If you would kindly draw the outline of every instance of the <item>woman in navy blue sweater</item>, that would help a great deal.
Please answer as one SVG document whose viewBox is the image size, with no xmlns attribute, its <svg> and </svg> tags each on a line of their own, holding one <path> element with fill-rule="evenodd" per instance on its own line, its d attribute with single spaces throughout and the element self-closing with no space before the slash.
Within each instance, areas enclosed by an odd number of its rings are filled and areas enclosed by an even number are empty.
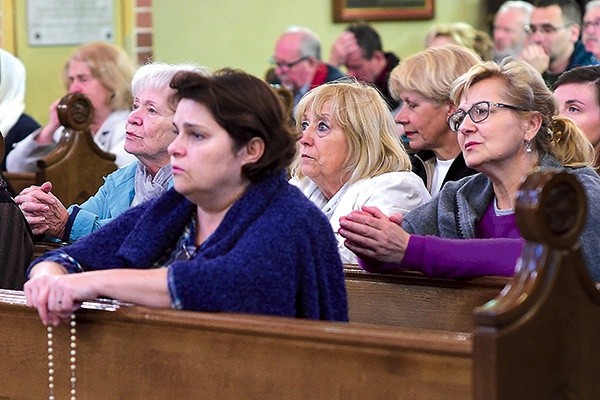
<svg viewBox="0 0 600 400">
<path fill-rule="evenodd" d="M 264 314 L 347 321 L 347 303 L 342 266 L 333 232 L 325 216 L 295 188 L 287 183 L 285 171 L 295 154 L 295 135 L 291 130 L 277 96 L 263 81 L 239 71 L 224 70 L 209 78 L 192 71 L 176 74 L 171 84 L 176 92 L 177 107 L 173 123 L 177 137 L 169 147 L 175 187 L 160 197 L 133 208 L 106 226 L 72 245 L 47 253 L 32 263 L 25 289 L 29 306 L 37 308 L 43 323 L 55 325 L 69 317 L 82 301 L 99 297 L 107 297 L 143 305 L 202 311 L 221 311 Z"/>
</svg>

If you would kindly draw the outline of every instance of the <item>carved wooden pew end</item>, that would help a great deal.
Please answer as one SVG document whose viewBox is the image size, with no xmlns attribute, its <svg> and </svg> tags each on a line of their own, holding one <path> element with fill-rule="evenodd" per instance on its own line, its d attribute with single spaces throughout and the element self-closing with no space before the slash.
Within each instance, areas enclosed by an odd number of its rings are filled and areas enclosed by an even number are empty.
<svg viewBox="0 0 600 400">
<path fill-rule="evenodd" d="M 95 193 L 103 183 L 103 177 L 116 170 L 115 155 L 104 151 L 97 146 L 89 129 L 93 116 L 94 111 L 90 101 L 82 93 L 71 93 L 63 97 L 57 107 L 58 114 L 61 125 L 65 127 L 65 133 L 53 151 L 37 161 L 38 172 L 34 173 L 4 173 L 5 178 L 9 181 L 14 194 L 18 194 L 23 189 L 32 185 L 40 185 L 47 180 L 53 183 L 53 192 L 61 202 L 67 206 L 76 203 L 82 203 Z"/>
<path fill-rule="evenodd" d="M 600 333 L 600 296 L 585 264 L 579 240 L 585 221 L 587 210 L 587 200 L 582 186 L 571 173 L 557 170 L 540 170 L 529 176 L 519 191 L 516 207 L 517 221 L 523 237 L 528 240 L 518 263 L 516 275 L 498 298 L 475 310 L 475 318 L 478 326 L 474 332 L 474 383 L 476 399 L 543 399 L 574 398 L 589 399 L 600 398 L 600 385 L 596 376 L 600 368 L 600 356 L 596 350 Z"/>
</svg>

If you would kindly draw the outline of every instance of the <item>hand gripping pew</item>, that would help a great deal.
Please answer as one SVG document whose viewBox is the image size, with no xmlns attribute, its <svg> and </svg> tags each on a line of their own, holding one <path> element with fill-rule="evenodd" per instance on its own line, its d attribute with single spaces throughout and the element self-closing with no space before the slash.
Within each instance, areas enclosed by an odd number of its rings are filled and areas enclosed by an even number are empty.
<svg viewBox="0 0 600 400">
<path fill-rule="evenodd" d="M 57 109 L 60 122 L 65 128 L 65 133 L 55 148 L 48 154 L 37 161 L 37 173 L 18 173 L 4 172 L 3 176 L 10 185 L 15 195 L 25 188 L 31 185 L 40 185 L 47 180 L 53 183 L 53 192 L 65 206 L 83 202 L 93 195 L 103 183 L 103 177 L 116 170 L 115 155 L 104 151 L 97 146 L 89 129 L 90 124 L 93 118 L 93 108 L 88 98 L 79 93 L 71 93 L 62 98 Z"/>
<path fill-rule="evenodd" d="M 600 386 L 596 382 L 599 360 L 596 341 L 600 333 L 600 310 L 597 292 L 587 273 L 577 243 L 585 216 L 585 197 L 577 181 L 567 173 L 543 172 L 530 177 L 523 190 L 536 195 L 522 197 L 517 205 L 520 221 L 532 226 L 522 232 L 529 241 L 522 256 L 520 269 L 498 297 L 475 310 L 475 329 L 471 332 L 449 331 L 376 325 L 358 322 L 336 323 L 247 315 L 200 313 L 153 309 L 107 301 L 87 302 L 77 314 L 77 391 L 79 399 L 159 399 L 172 398 L 201 399 L 505 399 L 600 398 Z M 46 332 L 34 311 L 25 307 L 22 292 L 2 291 L 0 295 L 0 399 L 40 398 L 48 394 L 48 378 Z M 67 398 L 69 389 L 68 326 L 55 328 L 55 392 L 57 398 Z M 567 208 L 561 200 L 574 191 L 577 202 L 570 196 Z M 561 212 L 558 223 L 552 217 L 554 212 Z"/>
</svg>

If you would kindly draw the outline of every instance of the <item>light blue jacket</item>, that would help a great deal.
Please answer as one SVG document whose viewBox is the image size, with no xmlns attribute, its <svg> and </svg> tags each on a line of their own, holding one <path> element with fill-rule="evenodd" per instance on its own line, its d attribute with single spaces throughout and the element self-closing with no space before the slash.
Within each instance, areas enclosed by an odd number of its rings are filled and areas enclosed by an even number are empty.
<svg viewBox="0 0 600 400">
<path fill-rule="evenodd" d="M 65 231 L 65 237 L 68 233 L 68 242 L 71 243 L 87 235 L 103 226 L 130 208 L 135 194 L 135 178 L 138 162 L 133 162 L 122 167 L 110 174 L 105 178 L 105 182 L 99 189 L 96 194 L 80 205 L 73 205 L 68 208 L 70 216 Z M 169 189 L 173 186 L 172 178 L 169 183 Z"/>
</svg>

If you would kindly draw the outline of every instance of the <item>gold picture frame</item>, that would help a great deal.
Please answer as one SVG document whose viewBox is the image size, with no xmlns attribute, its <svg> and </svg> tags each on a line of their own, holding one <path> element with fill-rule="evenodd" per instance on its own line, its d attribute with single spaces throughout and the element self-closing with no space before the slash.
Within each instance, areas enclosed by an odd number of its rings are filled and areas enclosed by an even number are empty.
<svg viewBox="0 0 600 400">
<path fill-rule="evenodd" d="M 420 20 L 431 19 L 434 15 L 434 0 L 332 0 L 333 12 L 333 22 L 370 21 Z"/>
</svg>

